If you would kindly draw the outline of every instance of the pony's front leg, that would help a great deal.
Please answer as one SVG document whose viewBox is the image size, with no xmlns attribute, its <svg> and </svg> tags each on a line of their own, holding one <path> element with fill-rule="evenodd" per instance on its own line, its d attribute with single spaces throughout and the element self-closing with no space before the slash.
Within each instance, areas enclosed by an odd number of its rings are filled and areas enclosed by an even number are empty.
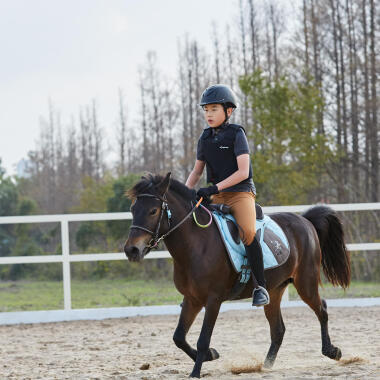
<svg viewBox="0 0 380 380">
<path fill-rule="evenodd" d="M 216 298 L 209 298 L 207 302 L 203 323 L 200 335 L 197 344 L 197 350 L 196 361 L 192 372 L 190 377 L 200 378 L 200 373 L 202 365 L 204 361 L 210 361 L 218 358 L 220 356 L 215 349 L 209 348 L 211 338 L 214 326 L 220 309 L 221 301 Z"/>
<path fill-rule="evenodd" d="M 173 340 L 177 347 L 181 349 L 195 361 L 196 360 L 197 352 L 195 349 L 190 346 L 186 340 L 186 336 L 195 318 L 201 309 L 202 305 L 195 304 L 189 299 L 185 297 L 183 301 L 181 312 L 178 324 L 173 336 Z"/>
</svg>

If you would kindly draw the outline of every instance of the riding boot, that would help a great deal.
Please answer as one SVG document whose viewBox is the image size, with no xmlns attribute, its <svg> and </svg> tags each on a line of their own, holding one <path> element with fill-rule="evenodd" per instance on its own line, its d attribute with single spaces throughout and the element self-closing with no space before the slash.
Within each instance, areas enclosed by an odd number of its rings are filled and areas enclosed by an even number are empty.
<svg viewBox="0 0 380 380">
<path fill-rule="evenodd" d="M 263 256 L 261 247 L 255 235 L 253 242 L 249 245 L 245 247 L 248 261 L 250 265 L 252 273 L 252 277 L 254 285 L 253 293 L 252 295 L 253 299 L 252 304 L 254 306 L 263 306 L 269 304 L 270 300 L 269 295 L 266 289 L 266 284 L 264 275 Z"/>
</svg>

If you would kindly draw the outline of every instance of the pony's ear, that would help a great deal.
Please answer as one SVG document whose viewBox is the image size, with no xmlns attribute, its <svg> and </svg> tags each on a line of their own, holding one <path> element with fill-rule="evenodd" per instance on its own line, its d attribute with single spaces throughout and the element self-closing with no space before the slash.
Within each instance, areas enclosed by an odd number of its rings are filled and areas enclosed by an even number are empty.
<svg viewBox="0 0 380 380">
<path fill-rule="evenodd" d="M 163 178 L 162 182 L 157 185 L 157 189 L 159 193 L 161 196 L 165 194 L 169 187 L 170 183 L 171 172 L 168 172 L 164 179 Z"/>
</svg>

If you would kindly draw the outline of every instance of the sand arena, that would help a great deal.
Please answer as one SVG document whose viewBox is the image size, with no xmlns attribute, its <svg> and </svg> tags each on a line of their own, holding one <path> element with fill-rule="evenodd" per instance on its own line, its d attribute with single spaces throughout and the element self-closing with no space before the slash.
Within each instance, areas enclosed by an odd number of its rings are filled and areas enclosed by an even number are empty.
<svg viewBox="0 0 380 380">
<path fill-rule="evenodd" d="M 184 379 L 191 373 L 193 362 L 173 344 L 172 337 L 179 316 L 153 316 L 115 319 L 26 325 L 0 326 L 2 340 L 0 360 L 0 378 L 17 379 Z M 259 370 L 270 344 L 268 325 L 262 310 L 232 311 L 220 314 L 216 324 L 211 344 L 220 354 L 220 359 L 203 364 L 201 376 L 208 379 L 337 379 L 370 379 L 380 378 L 380 307 L 356 308 L 329 308 L 329 329 L 332 343 L 341 348 L 343 355 L 341 362 L 336 362 L 325 357 L 321 353 L 320 325 L 312 311 L 306 307 L 283 309 L 283 317 L 287 330 L 274 367 L 270 370 Z M 188 336 L 188 341 L 195 346 L 200 329 L 203 314 L 199 314 Z M 256 370 L 260 372 L 235 375 L 231 370 Z"/>
</svg>

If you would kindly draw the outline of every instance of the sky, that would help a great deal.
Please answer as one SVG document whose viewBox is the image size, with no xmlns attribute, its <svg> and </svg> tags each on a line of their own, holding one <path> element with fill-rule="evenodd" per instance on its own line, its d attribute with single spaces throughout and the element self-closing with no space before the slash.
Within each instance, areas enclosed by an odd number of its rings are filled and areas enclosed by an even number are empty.
<svg viewBox="0 0 380 380">
<path fill-rule="evenodd" d="M 86 106 L 94 97 L 99 107 L 100 124 L 109 128 L 117 119 L 118 87 L 122 88 L 129 108 L 133 110 L 138 102 L 138 67 L 145 62 L 147 51 L 156 50 L 160 67 L 166 73 L 175 73 L 177 58 L 177 40 L 186 34 L 200 42 L 207 49 L 211 49 L 212 22 L 216 21 L 221 27 L 238 16 L 238 0 L 77 0 L 0 0 L 0 158 L 8 174 L 15 174 L 15 166 L 19 160 L 27 157 L 27 152 L 33 149 L 40 130 L 40 118 L 48 115 L 48 98 L 61 113 L 63 128 L 73 115 L 77 117 L 80 106 Z M 105 130 L 106 137 L 111 139 L 114 132 Z"/>
</svg>

